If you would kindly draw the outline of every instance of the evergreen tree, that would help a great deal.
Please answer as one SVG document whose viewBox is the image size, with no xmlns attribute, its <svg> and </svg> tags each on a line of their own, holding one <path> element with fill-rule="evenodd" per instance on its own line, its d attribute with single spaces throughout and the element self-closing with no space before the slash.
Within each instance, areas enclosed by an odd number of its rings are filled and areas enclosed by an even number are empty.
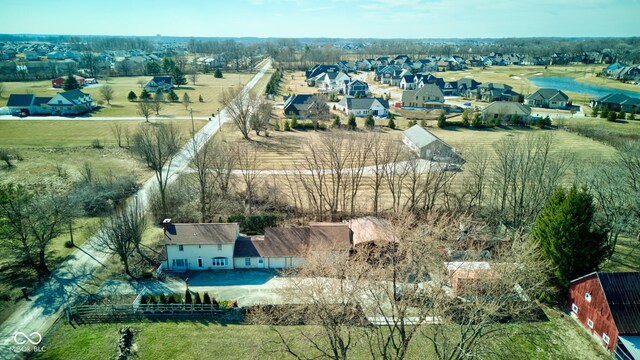
<svg viewBox="0 0 640 360">
<path fill-rule="evenodd" d="M 176 66 L 175 62 L 172 58 L 168 57 L 164 57 L 162 63 L 162 69 L 166 74 L 170 74 Z"/>
<path fill-rule="evenodd" d="M 63 90 L 68 91 L 80 88 L 80 84 L 75 77 L 71 74 L 64 80 L 63 85 Z"/>
<path fill-rule="evenodd" d="M 288 120 L 287 122 L 285 119 L 284 124 L 284 131 L 291 131 L 290 125 Z"/>
<path fill-rule="evenodd" d="M 178 87 L 182 85 L 186 85 L 187 84 L 187 80 L 185 76 L 182 72 L 178 67 L 174 67 L 173 72 L 172 70 L 173 84 Z"/>
<path fill-rule="evenodd" d="M 177 94 L 172 90 L 170 90 L 169 93 L 169 101 L 172 102 L 178 102 L 179 100 L 179 98 Z"/>
<path fill-rule="evenodd" d="M 480 128 L 482 125 L 481 116 L 478 112 L 474 117 L 472 122 L 471 125 L 474 128 Z"/>
<path fill-rule="evenodd" d="M 185 92 L 182 99 L 183 104 L 185 107 L 185 109 L 187 109 L 191 101 L 190 102 L 190 98 L 188 94 L 188 93 Z"/>
<path fill-rule="evenodd" d="M 607 108 L 605 107 L 600 113 L 600 118 L 606 119 L 608 118 L 608 114 L 609 112 Z"/>
<path fill-rule="evenodd" d="M 298 128 L 299 125 L 297 119 L 297 117 L 294 113 L 291 118 L 290 127 L 292 129 L 294 129 Z"/>
<path fill-rule="evenodd" d="M 635 120 L 635 114 L 634 112 L 630 112 L 627 117 L 628 120 Z"/>
<path fill-rule="evenodd" d="M 597 105 L 593 107 L 591 116 L 595 118 L 596 117 L 598 117 L 599 112 L 599 108 Z"/>
<path fill-rule="evenodd" d="M 408 123 L 408 127 L 412 127 L 416 125 L 417 125 L 417 121 L 415 120 L 409 120 Z"/>
<path fill-rule="evenodd" d="M 341 126 L 341 119 L 339 115 L 336 115 L 334 119 L 333 124 L 332 124 L 334 128 L 340 128 Z"/>
<path fill-rule="evenodd" d="M 375 122 L 373 117 L 370 113 L 369 115 L 367 115 L 365 122 L 365 127 L 370 130 L 372 130 L 375 126 Z"/>
<path fill-rule="evenodd" d="M 625 110 L 621 110 L 617 115 L 617 119 L 625 119 L 626 115 L 627 114 L 623 111 Z"/>
<path fill-rule="evenodd" d="M 202 302 L 199 292 L 196 292 L 194 298 L 194 304 L 199 305 L 203 304 L 202 303 Z"/>
<path fill-rule="evenodd" d="M 148 303 L 147 297 L 146 295 L 142 295 L 140 298 L 140 304 L 143 305 Z"/>
<path fill-rule="evenodd" d="M 223 75 L 220 69 L 218 68 L 217 68 L 214 73 L 214 77 L 217 78 L 222 78 L 223 76 Z"/>
<path fill-rule="evenodd" d="M 388 125 L 387 126 L 391 129 L 395 129 L 396 127 L 396 125 L 393 118 L 391 117 L 389 117 Z"/>
<path fill-rule="evenodd" d="M 574 186 L 571 190 L 558 189 L 549 199 L 538 216 L 531 231 L 531 239 L 539 244 L 542 255 L 549 260 L 554 268 L 554 276 L 557 284 L 561 289 L 566 290 L 571 280 L 597 270 L 602 262 L 609 258 L 613 249 L 608 242 L 606 232 L 594 230 L 594 224 L 595 208 L 593 204 L 591 195 L 584 189 L 580 190 Z"/>
<path fill-rule="evenodd" d="M 609 111 L 607 114 L 607 121 L 609 121 L 614 122 L 615 121 L 617 117 L 617 113 L 614 111 Z"/>
<path fill-rule="evenodd" d="M 211 304 L 211 299 L 208 293 L 206 292 L 205 291 L 202 302 L 205 304 Z"/>
<path fill-rule="evenodd" d="M 470 125 L 469 116 L 468 111 L 464 110 L 462 118 L 463 118 L 463 126 L 465 127 L 469 127 Z"/>
<path fill-rule="evenodd" d="M 211 298 L 211 303 L 215 309 L 218 309 L 219 307 L 219 305 L 217 301 L 213 295 Z"/>
<path fill-rule="evenodd" d="M 162 70 L 160 64 L 154 61 L 150 61 L 146 63 L 145 64 L 145 70 L 146 74 L 155 75 L 155 74 L 159 74 Z"/>
<path fill-rule="evenodd" d="M 140 96 L 140 100 L 144 101 L 147 100 L 151 100 L 151 94 L 145 89 L 143 89 Z"/>
<path fill-rule="evenodd" d="M 440 128 L 444 128 L 446 125 L 446 117 L 444 113 L 445 112 L 441 112 L 438 118 L 437 125 Z"/>
<path fill-rule="evenodd" d="M 424 128 L 428 127 L 427 126 L 427 121 L 424 119 L 423 118 L 420 122 L 420 126 Z"/>
<path fill-rule="evenodd" d="M 177 302 L 177 300 L 175 294 L 170 294 L 167 299 L 167 304 L 176 304 Z"/>
<path fill-rule="evenodd" d="M 185 304 L 192 304 L 192 296 L 189 290 L 185 290 L 185 296 L 184 300 Z"/>
<path fill-rule="evenodd" d="M 204 103 L 204 98 L 203 100 L 202 94 L 201 96 L 200 94 L 198 99 L 200 103 Z"/>
<path fill-rule="evenodd" d="M 132 102 L 137 100 L 137 95 L 134 93 L 136 92 L 130 91 L 127 97 L 128 101 Z"/>
<path fill-rule="evenodd" d="M 159 304 L 167 304 L 168 302 L 167 298 L 166 298 L 165 294 L 160 294 L 159 297 Z"/>
<path fill-rule="evenodd" d="M 157 304 L 157 302 L 155 296 L 153 294 L 149 294 L 148 297 L 148 304 Z"/>
<path fill-rule="evenodd" d="M 347 124 L 350 130 L 355 130 L 357 127 L 357 123 L 356 118 L 354 114 L 350 114 L 348 118 L 348 124 Z"/>
</svg>

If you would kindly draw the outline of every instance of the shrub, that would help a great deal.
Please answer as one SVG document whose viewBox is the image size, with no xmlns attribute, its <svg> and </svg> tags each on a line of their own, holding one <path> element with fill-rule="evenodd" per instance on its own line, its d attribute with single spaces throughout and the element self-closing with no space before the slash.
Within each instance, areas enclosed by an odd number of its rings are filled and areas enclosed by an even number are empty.
<svg viewBox="0 0 640 360">
<path fill-rule="evenodd" d="M 340 128 L 341 126 L 341 119 L 339 115 L 336 115 L 332 124 L 333 127 L 336 128 Z"/>
<path fill-rule="evenodd" d="M 408 123 L 408 127 L 412 127 L 416 125 L 417 125 L 417 121 L 415 120 L 409 120 Z"/>
<path fill-rule="evenodd" d="M 78 202 L 87 215 L 91 217 L 105 215 L 127 198 L 135 193 L 139 187 L 133 176 L 122 176 L 116 178 L 98 181 L 76 183 L 71 191 L 74 200 Z"/>
<path fill-rule="evenodd" d="M 198 99 L 200 103 L 204 103 L 204 99 L 203 99 L 202 95 L 199 95 L 199 99 Z"/>
<path fill-rule="evenodd" d="M 628 120 L 635 120 L 635 114 L 634 112 L 630 112 L 627 117 Z"/>
<path fill-rule="evenodd" d="M 481 115 L 478 112 L 474 117 L 472 121 L 471 126 L 474 128 L 478 128 L 482 127 Z"/>
<path fill-rule="evenodd" d="M 298 126 L 298 122 L 297 117 L 294 113 L 291 118 L 290 125 L 291 129 L 296 129 Z"/>
<path fill-rule="evenodd" d="M 142 295 L 140 298 L 140 304 L 147 304 L 148 302 L 146 295 Z"/>
<path fill-rule="evenodd" d="M 190 292 L 187 288 L 187 290 L 185 290 L 185 294 L 184 301 L 185 304 L 192 304 L 192 297 Z"/>
<path fill-rule="evenodd" d="M 463 117 L 462 126 L 467 127 L 471 126 L 470 125 L 469 116 L 468 111 L 465 110 L 463 113 Z"/>
<path fill-rule="evenodd" d="M 153 272 L 149 271 L 143 271 L 141 275 L 142 278 L 145 279 L 149 279 L 153 278 Z"/>
<path fill-rule="evenodd" d="M 64 247 L 67 248 L 73 248 L 74 246 L 73 242 L 70 240 L 66 240 L 64 243 Z"/>
<path fill-rule="evenodd" d="M 0 301 L 7 301 L 11 300 L 11 295 L 7 292 L 0 292 Z"/>
<path fill-rule="evenodd" d="M 375 127 L 375 122 L 372 115 L 370 114 L 368 115 L 367 116 L 365 122 L 365 127 L 371 130 Z"/>
<path fill-rule="evenodd" d="M 157 301 L 154 295 L 153 294 L 149 294 L 148 297 L 147 303 L 150 304 L 157 304 Z"/>
<path fill-rule="evenodd" d="M 170 294 L 167 299 L 167 303 L 170 304 L 176 304 L 177 302 L 177 300 L 175 294 Z"/>
<path fill-rule="evenodd" d="M 206 292 L 205 291 L 202 302 L 205 304 L 211 304 L 211 299 L 208 293 Z"/>
<path fill-rule="evenodd" d="M 289 121 L 285 121 L 284 124 L 284 131 L 291 131 L 291 127 L 290 126 Z"/>
<path fill-rule="evenodd" d="M 428 125 L 426 120 L 424 119 L 423 118 L 420 122 L 420 126 L 424 128 L 428 126 L 426 125 Z"/>
<path fill-rule="evenodd" d="M 220 305 L 215 298 L 215 297 L 212 296 L 211 299 L 211 304 L 213 305 L 214 309 L 219 309 L 220 307 Z"/>
<path fill-rule="evenodd" d="M 355 130 L 357 127 L 357 123 L 356 118 L 354 114 L 350 114 L 348 118 L 348 124 L 347 124 L 350 130 Z"/>
<path fill-rule="evenodd" d="M 164 295 L 166 294 L 160 294 L 159 296 L 158 303 L 161 304 L 167 304 L 168 302 L 168 300 L 166 296 Z"/>
<path fill-rule="evenodd" d="M 596 117 L 598 117 L 599 113 L 599 109 L 597 105 L 593 107 L 592 111 L 591 116 L 595 118 Z"/>
<path fill-rule="evenodd" d="M 387 126 L 391 129 L 395 129 L 396 127 L 396 125 L 393 118 L 390 115 L 389 119 L 388 124 Z"/>
<path fill-rule="evenodd" d="M 194 304 L 201 305 L 202 303 L 202 302 L 199 292 L 196 292 L 194 296 Z"/>
<path fill-rule="evenodd" d="M 446 121 L 446 117 L 444 113 L 445 112 L 441 112 L 438 118 L 437 125 L 439 128 L 443 128 L 447 125 Z M 422 124 L 420 125 L 424 127 Z M 426 121 L 425 122 L 426 124 Z"/>
<path fill-rule="evenodd" d="M 607 119 L 609 114 L 609 112 L 607 108 L 604 108 L 600 113 L 600 118 Z"/>
<path fill-rule="evenodd" d="M 611 121 L 611 122 L 615 121 L 617 117 L 617 113 L 613 111 L 611 111 L 607 113 L 607 121 Z"/>
<path fill-rule="evenodd" d="M 617 115 L 617 119 L 625 119 L 626 115 L 627 114 L 623 111 L 625 110 L 621 110 Z"/>
<path fill-rule="evenodd" d="M 103 147 L 99 139 L 94 139 L 91 144 L 92 148 L 98 149 L 102 149 Z"/>
</svg>

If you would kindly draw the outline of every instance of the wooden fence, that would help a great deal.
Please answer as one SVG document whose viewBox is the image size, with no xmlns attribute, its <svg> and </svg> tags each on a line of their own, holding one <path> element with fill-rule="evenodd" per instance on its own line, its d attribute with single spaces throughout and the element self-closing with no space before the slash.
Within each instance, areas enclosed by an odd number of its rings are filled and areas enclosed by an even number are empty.
<svg viewBox="0 0 640 360">
<path fill-rule="evenodd" d="M 65 315 L 68 323 L 83 324 L 105 322 L 117 322 L 138 321 L 144 318 L 154 319 L 197 318 L 203 318 L 220 319 L 238 313 L 237 309 L 219 309 L 212 304 L 99 304 L 97 305 L 88 305 L 70 306 L 65 309 Z"/>
</svg>

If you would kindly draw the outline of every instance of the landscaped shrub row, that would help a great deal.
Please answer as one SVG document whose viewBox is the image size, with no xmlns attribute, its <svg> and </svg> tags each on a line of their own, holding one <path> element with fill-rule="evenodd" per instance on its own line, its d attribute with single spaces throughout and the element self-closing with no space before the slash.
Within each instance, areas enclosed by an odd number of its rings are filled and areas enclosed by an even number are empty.
<svg viewBox="0 0 640 360">
<path fill-rule="evenodd" d="M 193 294 L 188 290 L 187 290 L 183 299 L 179 294 L 163 294 L 157 295 L 150 294 L 141 296 L 140 300 L 140 304 L 184 304 L 205 305 L 212 304 L 214 308 L 222 310 L 237 307 L 237 301 L 233 300 L 222 300 L 218 301 L 212 296 L 205 292 L 201 298 L 199 291 Z"/>
</svg>

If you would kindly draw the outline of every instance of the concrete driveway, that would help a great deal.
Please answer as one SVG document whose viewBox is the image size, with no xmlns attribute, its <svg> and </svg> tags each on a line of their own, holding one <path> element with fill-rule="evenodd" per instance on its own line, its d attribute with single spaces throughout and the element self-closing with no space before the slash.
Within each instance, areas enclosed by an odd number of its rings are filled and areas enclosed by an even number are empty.
<svg viewBox="0 0 640 360">
<path fill-rule="evenodd" d="M 187 286 L 184 280 L 188 277 L 190 290 L 202 293 L 207 292 L 219 300 L 237 300 L 239 306 L 244 306 L 262 304 L 278 304 L 284 302 L 275 290 L 282 286 L 286 280 L 279 276 L 275 270 L 263 270 L 237 269 L 231 270 L 199 271 L 168 278 L 162 281 L 152 280 L 140 282 L 116 281 L 106 281 L 97 293 L 104 296 L 117 296 L 138 294 L 144 287 L 148 293 L 158 294 L 165 293 L 173 293 L 184 294 Z"/>
</svg>

